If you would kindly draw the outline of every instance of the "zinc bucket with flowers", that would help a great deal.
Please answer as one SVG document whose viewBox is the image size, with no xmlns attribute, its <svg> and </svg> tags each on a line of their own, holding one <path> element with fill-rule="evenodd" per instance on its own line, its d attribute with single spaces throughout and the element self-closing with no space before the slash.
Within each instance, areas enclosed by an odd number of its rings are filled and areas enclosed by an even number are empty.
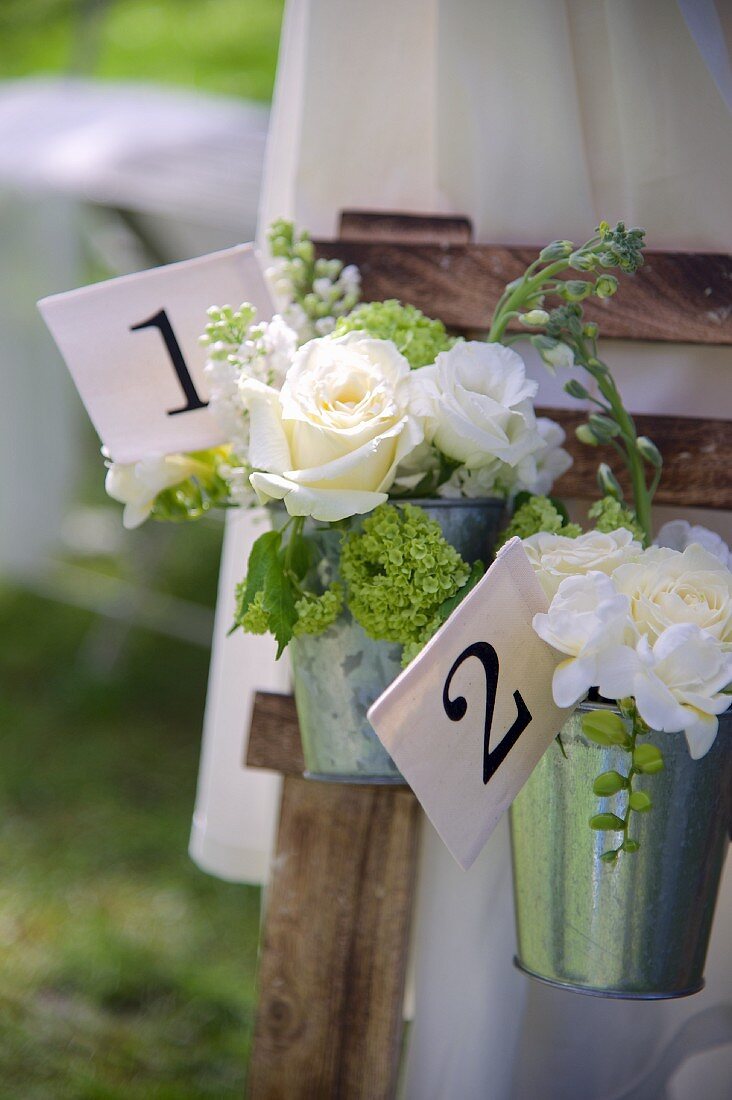
<svg viewBox="0 0 732 1100">
<path fill-rule="evenodd" d="M 598 325 L 583 320 L 582 301 L 614 295 L 620 272 L 633 273 L 642 262 L 643 232 L 603 224 L 584 246 L 556 240 L 505 290 L 496 307 L 486 342 L 451 338 L 441 323 L 393 300 L 358 306 L 359 272 L 334 260 L 317 260 L 307 236 L 283 221 L 272 227 L 272 284 L 281 312 L 269 323 L 257 323 L 252 306 L 212 308 L 206 334 L 211 402 L 229 442 L 223 448 L 109 468 L 107 490 L 125 504 L 125 522 L 132 527 L 146 518 L 192 519 L 216 505 L 269 504 L 273 527 L 256 541 L 237 598 L 236 626 L 253 633 L 270 632 L 293 657 L 295 693 L 307 767 L 317 778 L 390 783 L 401 778 L 366 720 L 367 707 L 418 652 L 479 580 L 497 542 L 520 535 L 551 603 L 534 624 L 539 636 L 564 655 L 552 688 L 558 706 L 580 705 L 515 802 L 511 812 L 519 966 L 537 978 L 584 992 L 636 997 L 676 997 L 699 989 L 730 821 L 731 737 L 728 690 L 732 675 L 732 578 L 727 547 L 713 534 L 678 522 L 652 538 L 651 503 L 662 473 L 662 456 L 650 439 L 639 437 L 606 364 L 598 356 Z M 609 464 L 599 465 L 600 498 L 588 512 L 595 527 L 585 534 L 548 492 L 569 463 L 559 426 L 534 416 L 535 387 L 512 347 L 511 321 L 523 327 L 549 369 L 573 370 L 564 390 L 595 408 L 576 434 L 589 446 L 611 445 L 629 471 L 634 498 L 628 503 Z M 503 506 L 514 510 L 508 528 L 497 538 Z"/>
</svg>

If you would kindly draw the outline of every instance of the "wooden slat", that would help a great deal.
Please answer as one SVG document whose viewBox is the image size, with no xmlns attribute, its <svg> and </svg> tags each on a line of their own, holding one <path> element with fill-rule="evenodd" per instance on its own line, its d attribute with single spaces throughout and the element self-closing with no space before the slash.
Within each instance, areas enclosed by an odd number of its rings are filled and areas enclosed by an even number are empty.
<svg viewBox="0 0 732 1100">
<path fill-rule="evenodd" d="M 254 700 L 246 762 L 247 766 L 263 768 L 279 772 L 285 775 L 302 776 L 305 769 L 295 703 L 292 696 L 278 693 L 256 692 Z"/>
<path fill-rule="evenodd" d="M 472 224 L 467 217 L 413 215 L 359 211 L 342 211 L 340 220 L 339 241 L 372 241 L 381 240 L 411 244 L 468 244 L 472 239 Z"/>
<path fill-rule="evenodd" d="M 286 777 L 260 963 L 260 991 L 249 1079 L 251 1100 L 385 1100 L 394 1096 L 401 1048 L 403 996 L 417 844 L 418 805 L 411 792 L 390 788 L 350 787 Z"/>
<path fill-rule="evenodd" d="M 375 239 L 315 242 L 318 254 L 357 264 L 361 270 L 364 301 L 394 298 L 410 303 L 455 329 L 475 331 L 487 329 L 493 306 L 507 283 L 520 275 L 539 249 L 498 245 L 459 244 L 388 243 L 380 229 Z M 611 300 L 586 302 L 586 317 L 600 321 L 604 337 L 711 344 L 732 344 L 732 256 L 721 254 L 667 252 L 648 252 L 644 267 Z"/>
<path fill-rule="evenodd" d="M 663 476 L 655 500 L 658 504 L 732 510 L 732 421 L 677 417 L 634 415 L 639 435 L 646 435 L 654 441 L 664 456 Z M 537 409 L 538 414 L 549 416 L 559 422 L 567 433 L 566 447 L 573 456 L 574 463 L 570 470 L 556 482 L 553 492 L 559 496 L 586 498 L 594 494 L 596 469 L 600 461 L 606 460 L 612 467 L 631 499 L 629 483 L 616 452 L 610 447 L 593 448 L 579 443 L 573 433 L 578 424 L 586 421 L 586 415 L 579 411 L 559 409 Z"/>
</svg>

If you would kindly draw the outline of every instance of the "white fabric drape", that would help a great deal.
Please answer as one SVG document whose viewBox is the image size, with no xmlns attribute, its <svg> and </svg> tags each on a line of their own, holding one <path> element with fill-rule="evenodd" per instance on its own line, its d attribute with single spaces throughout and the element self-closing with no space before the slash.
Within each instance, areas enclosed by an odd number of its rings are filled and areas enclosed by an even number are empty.
<svg viewBox="0 0 732 1100">
<path fill-rule="evenodd" d="M 586 238 L 601 218 L 643 224 L 652 247 L 732 251 L 732 122 L 725 103 L 729 48 L 719 29 L 730 31 L 729 8 L 657 0 L 511 0 L 368 0 L 291 0 L 286 12 L 260 225 L 285 214 L 319 235 L 335 234 L 341 208 L 467 213 L 480 241 L 538 244 L 552 237 Z M 637 1097 L 726 1097 L 732 1077 L 732 879 L 728 873 L 719 902 L 705 992 L 687 1001 L 635 1004 L 582 997 L 535 984 L 512 970 L 513 926 L 507 830 L 500 827 L 469 874 L 460 872 L 429 827 L 424 828 L 412 961 L 414 1012 L 403 1092 L 409 1100 L 548 1098 L 603 1100 Z M 618 344 L 606 350 L 633 410 L 732 417 L 732 364 L 726 349 Z M 203 761 L 235 744 L 229 765 L 240 759 L 250 690 L 270 678 L 269 651 L 255 641 L 244 671 L 221 627 L 217 634 Z M 228 776 L 224 787 L 206 789 L 207 805 L 219 804 L 222 842 L 229 846 L 228 877 L 259 875 L 274 828 L 276 790 L 270 788 L 268 807 L 253 812 L 249 793 L 261 779 L 242 770 Z M 224 598 L 244 570 L 247 520 L 229 524 L 221 590 Z M 540 382 L 540 402 L 565 405 L 570 400 L 529 355 L 529 370 Z M 730 517 L 708 514 L 700 519 L 730 538 Z M 259 856 L 251 856 L 253 829 L 265 836 Z"/>
</svg>

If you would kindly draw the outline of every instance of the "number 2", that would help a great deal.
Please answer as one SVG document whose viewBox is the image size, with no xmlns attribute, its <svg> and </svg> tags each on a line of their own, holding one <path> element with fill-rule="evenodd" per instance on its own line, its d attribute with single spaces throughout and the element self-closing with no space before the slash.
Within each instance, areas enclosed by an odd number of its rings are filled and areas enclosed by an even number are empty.
<svg viewBox="0 0 732 1100">
<path fill-rule="evenodd" d="M 452 700 L 448 692 L 454 675 L 463 663 L 471 657 L 477 658 L 483 666 L 486 686 L 484 725 L 483 784 L 487 784 L 531 721 L 532 716 L 518 690 L 512 692 L 517 708 L 517 718 L 496 749 L 490 751 L 490 738 L 499 674 L 499 660 L 495 649 L 487 642 L 479 641 L 468 646 L 455 661 L 446 679 L 443 690 L 443 707 L 448 717 L 455 722 L 462 721 L 467 711 L 467 700 L 461 695 Z"/>
<path fill-rule="evenodd" d="M 167 411 L 167 415 L 171 416 L 206 407 L 209 403 L 202 400 L 197 392 L 167 314 L 164 308 L 143 322 L 130 326 L 130 331 L 136 331 L 148 328 L 157 328 L 161 334 L 187 403 L 179 408 Z"/>
</svg>

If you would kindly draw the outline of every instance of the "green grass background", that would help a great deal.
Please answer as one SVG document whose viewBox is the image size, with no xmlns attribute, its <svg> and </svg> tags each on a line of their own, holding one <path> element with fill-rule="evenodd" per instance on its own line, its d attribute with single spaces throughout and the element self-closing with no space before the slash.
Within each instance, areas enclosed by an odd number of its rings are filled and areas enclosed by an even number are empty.
<svg viewBox="0 0 732 1100">
<path fill-rule="evenodd" d="M 0 594 L 0 1100 L 175 1100 L 242 1095 L 251 1032 L 260 891 L 224 883 L 199 872 L 187 856 L 209 656 L 205 650 L 136 629 L 126 633 L 90 614 L 5 586 Z M 80 4 L 61 0 L 4 0 L 0 5 L 0 74 L 3 78 L 76 69 L 98 77 L 146 79 L 267 100 L 272 92 L 282 0 L 116 0 L 100 7 L 86 3 L 86 24 L 80 22 Z M 155 586 L 213 607 L 221 537 L 220 526 L 203 524 L 125 535 L 123 555 L 96 563 L 100 570 L 121 576 L 131 573 L 143 539 L 162 539 Z M 102 468 L 90 436 L 89 490 L 80 486 L 78 494 L 102 504 Z M 116 660 L 101 670 L 92 658 L 95 647 L 110 642 L 120 650 Z"/>
</svg>

